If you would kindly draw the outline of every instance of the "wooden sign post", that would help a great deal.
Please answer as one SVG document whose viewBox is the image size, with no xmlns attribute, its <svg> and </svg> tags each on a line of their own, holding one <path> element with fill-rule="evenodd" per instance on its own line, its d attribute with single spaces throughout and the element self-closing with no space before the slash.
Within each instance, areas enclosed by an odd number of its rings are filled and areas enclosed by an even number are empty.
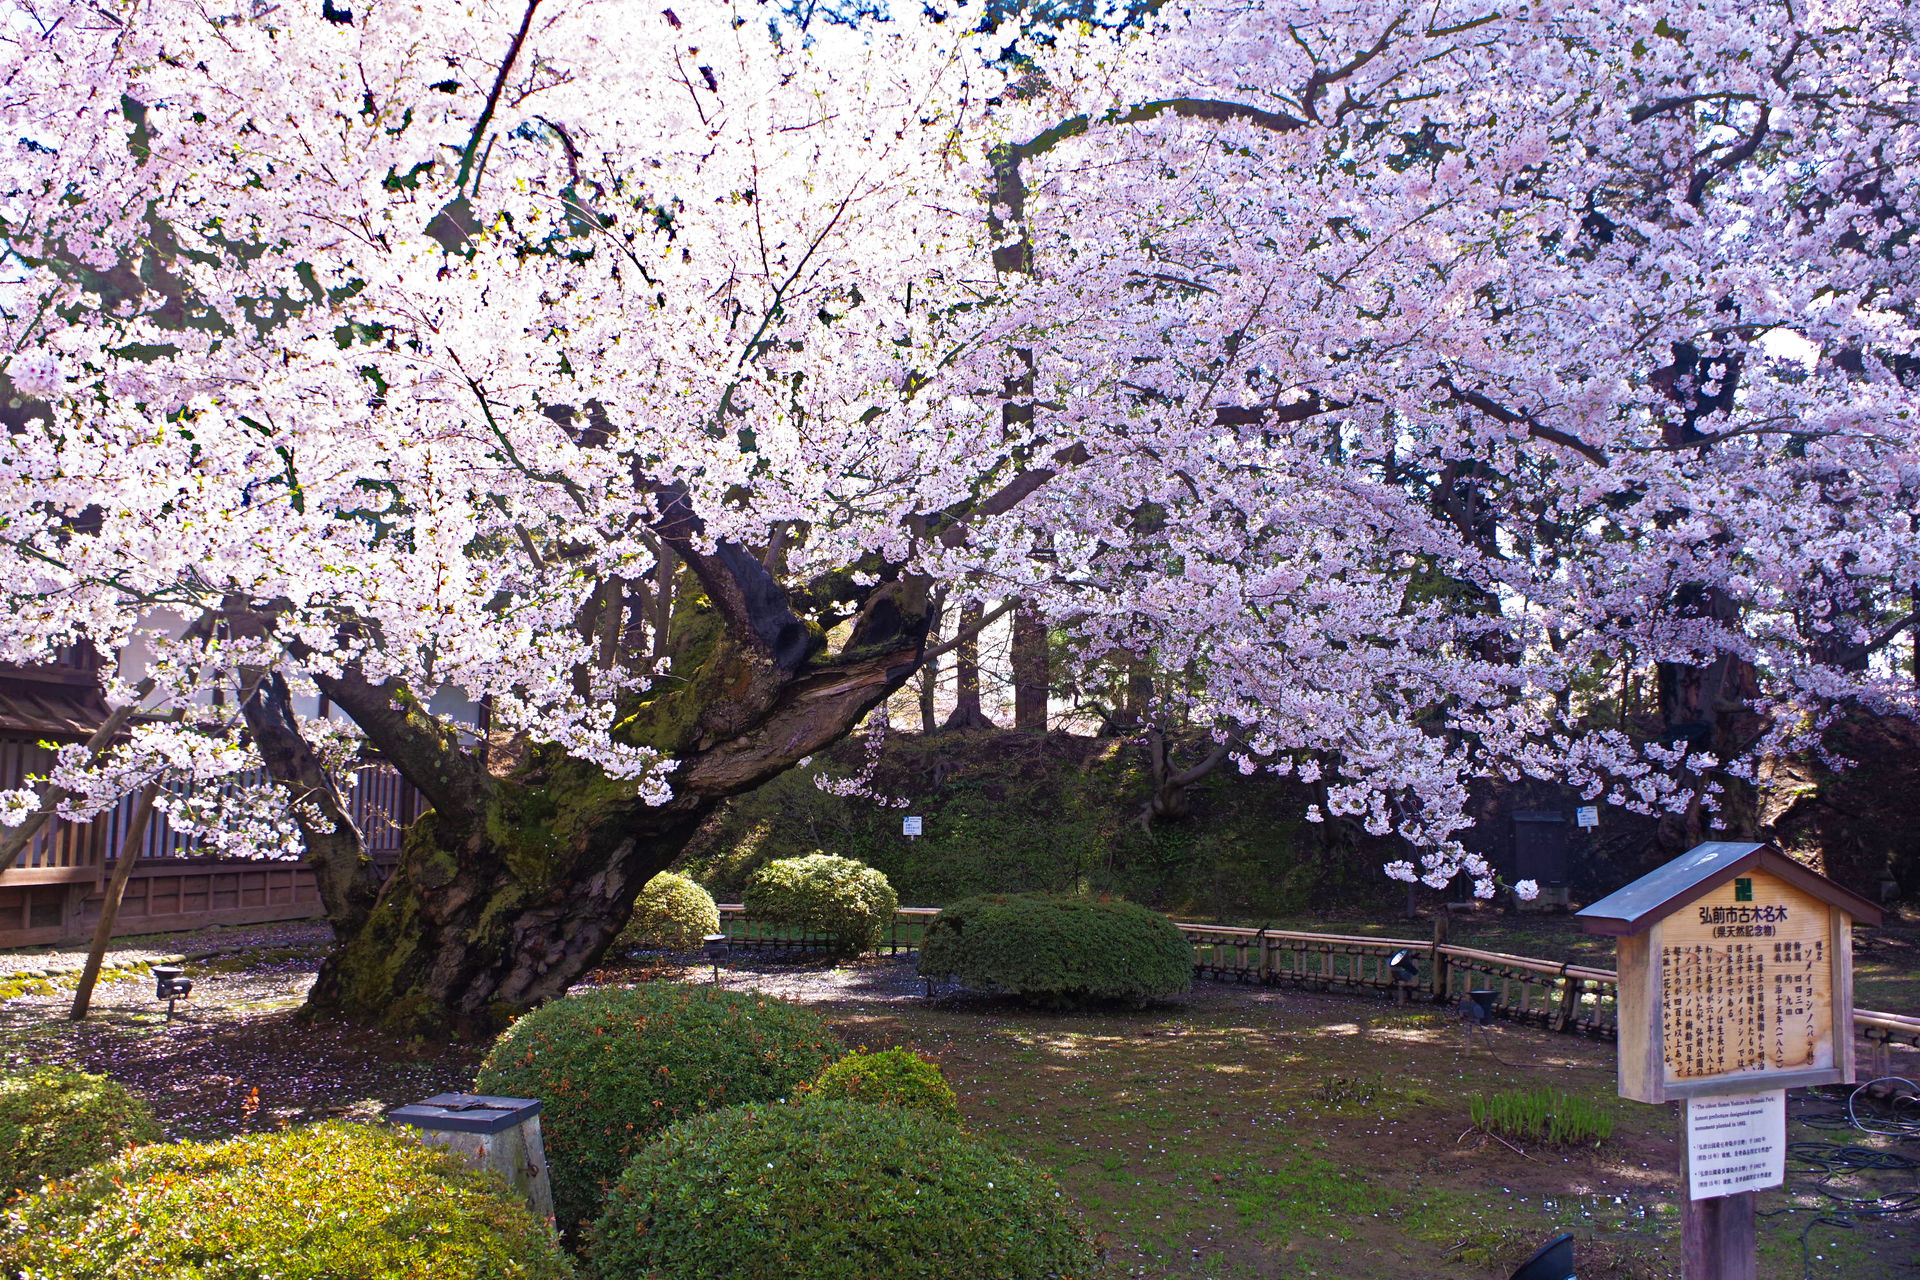
<svg viewBox="0 0 1920 1280">
<path fill-rule="evenodd" d="M 1785 1088 L 1854 1081 L 1851 930 L 1855 920 L 1878 925 L 1881 913 L 1873 904 L 1798 864 L 1770 844 L 1715 842 L 1701 846 L 1577 913 L 1586 931 L 1616 937 L 1618 954 L 1619 1094 L 1645 1103 L 1685 1102 L 1687 1111 L 1682 1173 L 1688 1189 L 1683 1225 L 1684 1280 L 1752 1280 L 1755 1274 L 1754 1191 L 1783 1181 Z"/>
</svg>

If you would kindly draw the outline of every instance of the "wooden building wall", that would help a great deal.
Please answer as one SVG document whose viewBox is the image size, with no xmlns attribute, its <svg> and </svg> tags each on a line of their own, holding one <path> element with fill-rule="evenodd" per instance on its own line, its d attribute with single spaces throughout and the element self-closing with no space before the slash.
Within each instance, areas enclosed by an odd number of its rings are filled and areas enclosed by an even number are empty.
<svg viewBox="0 0 1920 1280">
<path fill-rule="evenodd" d="M 116 923 L 115 936 L 318 917 L 321 911 L 313 874 L 300 863 L 228 858 L 204 851 L 193 836 L 172 830 L 157 811 L 143 839 L 139 865 L 132 873 Z M 0 948 L 90 939 L 99 917 L 104 884 L 124 837 L 133 804 L 132 797 L 88 823 L 49 822 L 13 869 L 0 874 Z M 416 791 L 387 763 L 361 765 L 352 796 L 353 815 L 376 862 L 389 867 L 397 858 L 404 830 L 425 807 Z M 0 790 L 20 787 L 25 776 L 44 772 L 52 754 L 32 736 L 0 732 Z"/>
</svg>

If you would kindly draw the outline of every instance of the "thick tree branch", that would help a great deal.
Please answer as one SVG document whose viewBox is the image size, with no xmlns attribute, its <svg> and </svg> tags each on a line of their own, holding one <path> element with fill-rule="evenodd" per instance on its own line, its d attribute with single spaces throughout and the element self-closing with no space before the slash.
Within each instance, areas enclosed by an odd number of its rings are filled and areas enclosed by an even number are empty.
<svg viewBox="0 0 1920 1280">
<path fill-rule="evenodd" d="M 1541 423 L 1530 415 L 1507 408 L 1482 393 L 1460 388 L 1450 379 L 1442 379 L 1439 384 L 1458 402 L 1477 409 L 1505 425 L 1524 425 L 1532 437 L 1570 449 L 1601 465 L 1608 464 L 1608 457 L 1603 451 L 1567 433 Z"/>
<path fill-rule="evenodd" d="M 365 732 L 370 742 L 448 821 L 463 825 L 479 821 L 495 784 L 476 758 L 461 748 L 454 732 L 439 722 L 396 678 L 374 685 L 352 667 L 337 676 L 314 674 L 320 689 Z"/>
<path fill-rule="evenodd" d="M 248 672 L 251 689 L 245 693 L 241 708 L 255 745 L 270 775 L 290 792 L 294 800 L 293 817 L 301 830 L 326 915 L 340 937 L 355 933 L 365 924 L 379 892 L 372 861 L 365 856 L 363 839 L 330 773 L 295 721 L 289 687 L 279 671 Z"/>
<path fill-rule="evenodd" d="M 1690 183 L 1686 198 L 1689 204 L 1698 207 L 1703 203 L 1707 186 L 1713 177 L 1727 173 L 1754 155 L 1759 149 L 1770 130 L 1771 110 L 1769 105 L 1761 104 L 1754 127 L 1746 140 L 1713 163 L 1697 170 Z"/>
<path fill-rule="evenodd" d="M 1177 788 L 1184 788 L 1203 779 L 1216 769 L 1228 756 L 1232 748 L 1232 741 L 1218 742 L 1199 763 L 1185 770 L 1174 773 L 1167 779 L 1168 784 Z"/>
<path fill-rule="evenodd" d="M 932 662 L 969 640 L 976 639 L 983 630 L 1015 608 L 1018 602 L 1017 598 L 1009 597 L 991 610 L 983 613 L 975 623 L 961 627 L 954 636 L 923 653 L 921 662 Z"/>
<path fill-rule="evenodd" d="M 812 632 L 793 610 L 787 594 L 764 564 L 747 550 L 732 541 L 719 541 L 711 555 L 701 550 L 698 540 L 704 526 L 684 486 L 655 488 L 660 515 L 652 524 L 653 531 L 692 568 L 731 633 L 759 653 L 777 675 L 790 675 L 803 667 L 816 648 Z"/>
<path fill-rule="evenodd" d="M 458 190 L 464 193 L 480 143 L 497 107 L 506 82 L 517 60 L 528 34 L 540 0 L 529 0 L 520 27 L 512 39 L 463 153 L 455 185 Z"/>
<path fill-rule="evenodd" d="M 1842 652 L 1830 661 L 1830 665 L 1843 668 L 1867 658 L 1893 641 L 1902 631 L 1920 624 L 1920 610 L 1915 610 L 1894 622 L 1866 641 Z"/>
</svg>

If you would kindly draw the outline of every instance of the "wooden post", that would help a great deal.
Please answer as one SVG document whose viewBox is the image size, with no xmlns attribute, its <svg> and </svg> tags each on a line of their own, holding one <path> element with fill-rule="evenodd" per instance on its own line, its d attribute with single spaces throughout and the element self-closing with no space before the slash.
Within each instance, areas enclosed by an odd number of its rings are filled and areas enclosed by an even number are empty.
<svg viewBox="0 0 1920 1280">
<path fill-rule="evenodd" d="M 150 783 L 139 792 L 110 880 L 107 885 L 95 934 L 69 1014 L 71 1021 L 84 1021 L 113 931 L 126 885 L 137 862 L 154 807 L 158 789 L 158 783 Z"/>
<path fill-rule="evenodd" d="M 1444 1003 L 1448 996 L 1449 977 L 1447 957 L 1443 949 L 1448 941 L 1450 914 L 1443 904 L 1434 916 L 1433 939 L 1429 968 L 1432 975 L 1435 1001 Z"/>
<path fill-rule="evenodd" d="M 1562 964 L 1561 971 L 1562 990 L 1556 1013 L 1549 1027 L 1556 1032 L 1563 1032 L 1577 1020 L 1579 1003 L 1584 981 L 1574 978 L 1567 973 L 1568 965 Z"/>
<path fill-rule="evenodd" d="M 1681 1126 L 1680 1161 L 1682 1208 L 1682 1280 L 1757 1280 L 1755 1192 L 1747 1192 L 1701 1200 L 1691 1200 L 1685 1113 L 1685 1102 L 1676 1106 Z"/>
</svg>

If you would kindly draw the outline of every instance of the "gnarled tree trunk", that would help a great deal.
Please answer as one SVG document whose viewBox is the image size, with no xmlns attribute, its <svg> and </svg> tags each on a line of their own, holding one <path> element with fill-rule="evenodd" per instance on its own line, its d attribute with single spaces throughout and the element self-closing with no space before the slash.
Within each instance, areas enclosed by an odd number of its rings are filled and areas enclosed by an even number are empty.
<svg viewBox="0 0 1920 1280">
<path fill-rule="evenodd" d="M 1750 748 L 1758 722 L 1749 705 L 1758 692 L 1757 677 L 1751 664 L 1730 654 L 1722 654 L 1703 666 L 1663 663 L 1657 667 L 1663 735 L 1671 746 L 1685 743 L 1691 751 L 1708 751 L 1722 761 L 1736 759 Z M 1706 839 L 1756 839 L 1760 823 L 1758 788 L 1748 779 L 1726 778 L 1718 797 L 1718 813 L 1709 813 L 1698 792 L 1701 780 L 1694 779 L 1696 796 L 1683 812 L 1662 814 L 1655 838 L 1665 856 L 1675 858 Z M 1739 604 L 1723 592 L 1691 584 L 1676 592 L 1677 611 L 1684 617 L 1709 617 L 1731 629 L 1738 626 Z"/>
<path fill-rule="evenodd" d="M 1185 770 L 1174 769 L 1170 757 L 1170 745 L 1166 734 L 1157 728 L 1149 732 L 1147 745 L 1153 790 L 1137 817 L 1143 829 L 1150 835 L 1154 821 L 1164 819 L 1181 820 L 1191 815 L 1191 799 L 1188 788 L 1205 778 L 1227 759 L 1232 749 L 1231 741 L 1215 743 L 1203 759 Z"/>
<path fill-rule="evenodd" d="M 860 601 L 851 639 L 837 655 L 822 653 L 821 628 L 802 624 L 784 592 L 759 561 L 727 542 L 705 555 L 679 530 L 674 546 L 692 574 L 670 617 L 674 677 L 621 706 L 615 737 L 675 759 L 670 802 L 649 807 L 635 788 L 551 747 L 492 753 L 491 770 L 400 686 L 371 683 L 352 669 L 319 683 L 432 805 L 410 830 L 396 870 L 364 910 L 351 865 L 357 850 L 315 846 L 323 882 L 355 887 L 339 895 L 341 936 L 309 995 L 309 1012 L 373 1023 L 400 1034 L 485 1036 L 521 1011 L 560 994 L 594 965 L 623 927 L 640 888 L 673 860 L 703 818 L 725 797 L 754 787 L 841 738 L 915 670 L 924 647 L 929 605 L 924 581 L 896 578 L 878 583 Z M 600 594 L 623 607 L 628 596 L 611 590 Z"/>
</svg>

